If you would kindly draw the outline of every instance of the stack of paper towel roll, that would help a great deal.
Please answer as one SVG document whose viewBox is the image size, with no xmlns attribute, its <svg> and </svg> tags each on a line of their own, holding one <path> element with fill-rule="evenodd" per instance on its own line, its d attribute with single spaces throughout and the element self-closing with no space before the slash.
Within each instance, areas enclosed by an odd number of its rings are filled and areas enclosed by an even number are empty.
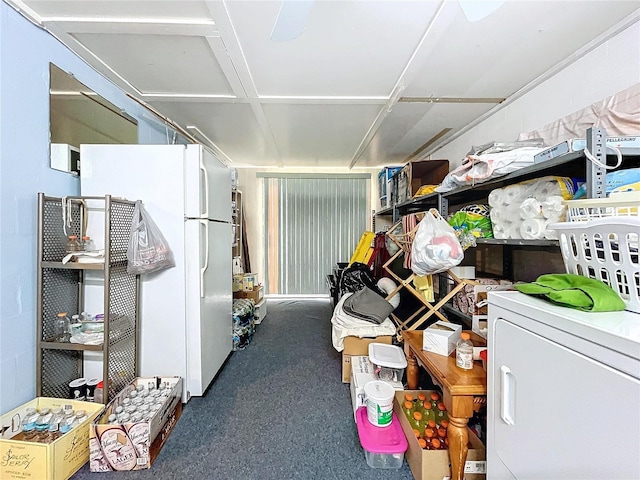
<svg viewBox="0 0 640 480">
<path fill-rule="evenodd" d="M 547 229 L 547 225 L 555 222 L 564 221 L 566 207 L 561 203 L 567 194 L 558 180 L 553 177 L 546 177 L 539 180 L 517 184 L 494 190 L 490 194 L 488 200 L 491 207 L 490 215 L 493 228 L 494 237 L 498 239 L 558 239 L 555 231 Z"/>
</svg>

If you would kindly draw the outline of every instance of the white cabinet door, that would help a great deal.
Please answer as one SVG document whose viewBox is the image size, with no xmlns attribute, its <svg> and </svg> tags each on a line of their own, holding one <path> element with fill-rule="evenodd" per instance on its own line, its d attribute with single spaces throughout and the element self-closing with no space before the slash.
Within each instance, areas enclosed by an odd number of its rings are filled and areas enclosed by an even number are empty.
<svg viewBox="0 0 640 480">
<path fill-rule="evenodd" d="M 636 379 L 595 361 L 586 356 L 517 326 L 502 317 L 495 321 L 495 339 L 493 343 L 494 366 L 491 378 L 495 416 L 493 422 L 495 451 L 500 460 L 511 472 L 515 478 L 526 479 L 638 479 L 640 474 L 640 382 Z"/>
</svg>

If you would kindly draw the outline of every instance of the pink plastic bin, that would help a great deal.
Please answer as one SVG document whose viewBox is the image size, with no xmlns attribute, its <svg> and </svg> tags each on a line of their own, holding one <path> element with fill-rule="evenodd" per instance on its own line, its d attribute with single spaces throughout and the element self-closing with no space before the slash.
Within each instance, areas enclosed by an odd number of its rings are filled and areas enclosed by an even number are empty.
<svg viewBox="0 0 640 480">
<path fill-rule="evenodd" d="M 365 455 L 367 463 L 371 468 L 398 469 L 403 465 L 404 453 L 408 447 L 408 443 L 398 419 L 393 412 L 391 425 L 384 427 L 373 426 L 368 420 L 366 407 L 360 407 L 356 412 L 356 422 L 361 445 L 365 451 Z"/>
</svg>

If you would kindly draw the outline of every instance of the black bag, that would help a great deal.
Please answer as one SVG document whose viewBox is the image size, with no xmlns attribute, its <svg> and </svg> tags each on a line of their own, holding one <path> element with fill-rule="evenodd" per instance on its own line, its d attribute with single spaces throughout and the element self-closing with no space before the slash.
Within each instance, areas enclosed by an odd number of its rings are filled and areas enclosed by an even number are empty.
<svg viewBox="0 0 640 480">
<path fill-rule="evenodd" d="M 375 292 L 382 297 L 386 297 L 386 293 L 382 291 L 377 287 L 375 278 L 374 278 L 370 268 L 368 265 L 361 263 L 354 262 L 341 273 L 339 284 L 339 295 L 340 299 L 345 293 L 351 292 L 354 293 L 360 291 L 362 288 L 367 287 Z"/>
</svg>

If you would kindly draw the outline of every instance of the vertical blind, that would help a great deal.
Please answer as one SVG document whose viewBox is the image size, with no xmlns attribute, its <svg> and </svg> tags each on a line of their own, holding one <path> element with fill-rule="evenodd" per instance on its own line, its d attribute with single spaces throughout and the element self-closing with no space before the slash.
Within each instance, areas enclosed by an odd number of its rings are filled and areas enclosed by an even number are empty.
<svg viewBox="0 0 640 480">
<path fill-rule="evenodd" d="M 266 293 L 288 295 L 310 295 L 327 294 L 326 275 L 330 273 L 336 262 L 348 262 L 367 226 L 369 175 L 336 175 L 319 178 L 299 175 L 282 177 L 276 176 L 264 178 L 265 210 L 266 225 L 265 246 L 266 276 L 265 280 Z"/>
</svg>

